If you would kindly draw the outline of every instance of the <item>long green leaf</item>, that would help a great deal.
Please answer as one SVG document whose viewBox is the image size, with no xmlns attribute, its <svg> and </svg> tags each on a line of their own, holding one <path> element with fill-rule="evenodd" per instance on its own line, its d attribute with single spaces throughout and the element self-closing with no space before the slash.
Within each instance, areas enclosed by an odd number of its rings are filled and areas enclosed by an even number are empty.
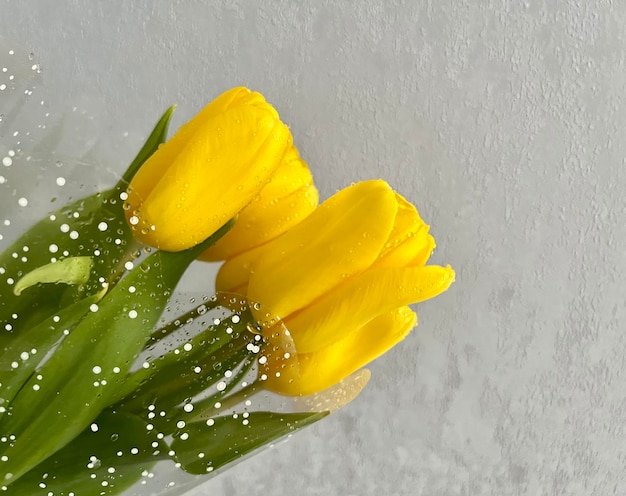
<svg viewBox="0 0 626 496">
<path fill-rule="evenodd" d="M 205 242 L 189 250 L 176 253 L 156 252 L 130 273 L 101 301 L 96 311 L 87 315 L 61 344 L 50 358 L 25 385 L 12 402 L 9 414 L 0 419 L 0 435 L 16 437 L 13 442 L 0 448 L 8 460 L 0 465 L 0 481 L 9 475 L 9 479 L 20 476 L 72 440 L 106 407 L 119 400 L 120 386 L 135 359 L 141 352 L 177 283 L 189 264 L 203 251 L 231 227 L 230 222 Z"/>
<path fill-rule="evenodd" d="M 171 444 L 171 448 L 175 451 L 175 458 L 181 465 L 184 470 L 193 474 L 206 474 L 242 457 L 259 448 L 286 435 L 315 422 L 326 416 L 329 412 L 301 413 L 284 414 L 272 412 L 251 412 L 246 418 L 242 415 L 216 417 L 209 426 L 206 422 L 194 422 L 187 425 Z"/>
<path fill-rule="evenodd" d="M 185 352 L 178 354 L 171 352 L 164 358 L 163 362 L 155 361 L 156 370 L 133 394 L 129 400 L 124 402 L 126 408 L 137 413 L 150 404 L 157 404 L 159 408 L 168 409 L 175 406 L 187 398 L 192 397 L 203 392 L 205 388 L 223 378 L 224 371 L 234 368 L 250 354 L 245 348 L 249 341 L 249 337 L 237 330 L 236 333 L 217 332 L 214 340 L 210 338 L 210 332 L 203 333 L 192 340 L 191 352 Z M 245 327 L 244 323 L 239 327 Z"/>
<path fill-rule="evenodd" d="M 143 146 L 122 177 L 122 181 L 126 184 L 130 183 L 130 182 L 143 163 L 151 156 L 166 139 L 170 121 L 176 106 L 174 105 L 167 109 L 155 126 Z"/>
<path fill-rule="evenodd" d="M 0 353 L 7 341 L 23 329 L 31 327 L 54 314 L 61 307 L 98 290 L 99 278 L 103 277 L 112 287 L 124 271 L 124 264 L 138 248 L 124 217 L 120 195 L 139 168 L 165 139 L 170 119 L 174 108 L 172 107 L 162 116 L 137 156 L 124 174 L 123 178 L 115 188 L 79 199 L 58 209 L 35 224 L 0 254 L 0 272 L 3 282 L 0 292 Z M 48 285 L 31 286 L 19 296 L 13 293 L 11 285 L 3 283 L 10 280 L 17 281 L 25 275 L 59 258 L 88 256 L 93 257 L 95 262 L 92 287 L 67 289 Z M 12 332 L 4 332 L 9 327 Z"/>
<path fill-rule="evenodd" d="M 64 335 L 66 331 L 74 327 L 76 323 L 88 313 L 91 306 L 99 301 L 103 293 L 101 293 L 84 299 L 63 309 L 56 315 L 47 319 L 34 327 L 23 331 L 12 340 L 9 347 L 0 355 L 0 406 L 6 407 L 35 369 L 53 347 Z"/>
<path fill-rule="evenodd" d="M 52 495 L 59 496 L 72 493 L 78 496 L 105 495 L 117 495 L 135 483 L 160 460 L 168 459 L 168 446 L 158 439 L 155 431 L 148 430 L 146 422 L 136 416 L 121 412 L 103 412 L 94 422 L 94 431 L 90 427 L 84 431 L 69 444 L 10 485 L 3 494 L 10 496 Z"/>
<path fill-rule="evenodd" d="M 12 285 L 4 284 L 0 290 L 0 351 L 19 331 L 33 326 L 55 313 L 65 304 L 69 304 L 89 294 L 97 293 L 101 289 L 100 276 L 111 284 L 117 278 L 126 260 L 126 253 L 134 243 L 131 232 L 126 223 L 120 202 L 114 204 L 104 203 L 103 194 L 96 194 L 65 206 L 37 223 L 10 246 L 0 256 L 0 271 L 4 280 L 18 281 L 24 276 L 49 264 L 54 260 L 72 257 L 93 257 L 94 264 L 90 281 L 83 287 L 68 287 L 64 285 L 39 284 L 18 290 L 19 295 L 14 294 Z M 25 256 L 13 256 L 14 252 Z M 12 332 L 4 332 L 9 327 Z"/>
<path fill-rule="evenodd" d="M 192 367 L 189 368 L 189 372 L 176 381 L 168 382 L 166 390 L 162 392 L 157 389 L 152 391 L 154 395 L 153 400 L 161 408 L 170 409 L 201 393 L 212 388 L 215 384 L 224 379 L 224 372 L 227 370 L 235 370 L 250 354 L 244 345 L 239 345 L 225 353 L 223 357 L 216 357 L 212 367 L 205 366 L 202 372 L 198 374 L 201 377 L 193 377 Z M 243 343 L 239 339 L 237 343 Z"/>
</svg>

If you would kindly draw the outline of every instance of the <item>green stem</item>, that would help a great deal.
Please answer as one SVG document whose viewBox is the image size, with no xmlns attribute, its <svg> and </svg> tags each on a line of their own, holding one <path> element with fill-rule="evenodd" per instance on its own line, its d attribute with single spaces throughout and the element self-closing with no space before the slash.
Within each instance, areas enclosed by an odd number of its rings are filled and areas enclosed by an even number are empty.
<svg viewBox="0 0 626 496">
<path fill-rule="evenodd" d="M 246 321 L 236 323 L 224 321 L 218 326 L 212 325 L 189 340 L 191 348 L 183 354 L 172 350 L 151 361 L 155 367 L 138 369 L 127 378 L 122 386 L 123 396 L 128 399 L 121 402 L 124 410 L 138 414 L 142 412 L 148 404 L 156 403 L 158 407 L 166 410 L 174 408 L 188 397 L 194 397 L 222 379 L 224 370 L 237 368 L 248 354 L 246 347 L 250 341 L 245 329 Z M 199 363 L 204 365 L 197 374 L 190 371 Z M 230 333 L 226 332 L 229 327 L 234 330 Z M 216 368 L 214 364 L 222 364 Z"/>
<path fill-rule="evenodd" d="M 205 311 L 213 310 L 219 306 L 218 298 L 213 298 L 206 303 L 198 306 L 193 309 L 188 311 L 172 320 L 170 322 L 154 331 L 146 345 L 146 347 L 154 344 L 175 332 L 197 317 L 204 315 Z M 202 313 L 199 312 L 203 309 Z"/>
<path fill-rule="evenodd" d="M 194 416 L 194 420 L 202 418 L 210 418 L 218 415 L 225 410 L 231 409 L 239 404 L 255 395 L 263 389 L 258 380 L 255 381 L 247 385 L 230 395 L 218 401 L 217 402 L 215 397 L 210 397 L 195 404 L 195 409 L 198 413 Z M 219 407 L 214 406 L 219 403 Z"/>
<path fill-rule="evenodd" d="M 119 258 L 117 264 L 113 267 L 109 281 L 109 287 L 110 289 L 117 284 L 122 277 L 127 271 L 125 265 L 136 251 L 143 249 L 145 245 L 141 243 L 132 236 L 127 243 L 125 251 Z"/>
</svg>

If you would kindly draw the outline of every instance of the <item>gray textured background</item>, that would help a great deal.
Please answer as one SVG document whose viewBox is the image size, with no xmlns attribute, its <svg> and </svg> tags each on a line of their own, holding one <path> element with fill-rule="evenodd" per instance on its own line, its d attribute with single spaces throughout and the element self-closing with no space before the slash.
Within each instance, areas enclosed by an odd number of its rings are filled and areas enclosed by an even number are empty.
<svg viewBox="0 0 626 496">
<path fill-rule="evenodd" d="M 382 176 L 417 205 L 439 243 L 433 262 L 451 264 L 457 271 L 457 282 L 448 293 L 419 307 L 420 326 L 403 344 L 371 366 L 374 378 L 361 396 L 350 406 L 275 449 L 262 453 L 212 480 L 193 494 L 342 495 L 605 495 L 626 493 L 624 338 L 625 306 L 623 301 L 625 184 L 626 3 L 602 1 L 513 1 L 439 0 L 340 2 L 319 1 L 203 2 L 128 1 L 0 2 L 0 50 L 16 47 L 32 52 L 41 64 L 48 109 L 60 115 L 72 104 L 85 111 L 94 137 L 92 157 L 121 172 L 161 110 L 177 101 L 176 126 L 226 87 L 243 84 L 263 92 L 290 126 L 302 155 L 310 164 L 323 198 L 353 181 Z"/>
</svg>

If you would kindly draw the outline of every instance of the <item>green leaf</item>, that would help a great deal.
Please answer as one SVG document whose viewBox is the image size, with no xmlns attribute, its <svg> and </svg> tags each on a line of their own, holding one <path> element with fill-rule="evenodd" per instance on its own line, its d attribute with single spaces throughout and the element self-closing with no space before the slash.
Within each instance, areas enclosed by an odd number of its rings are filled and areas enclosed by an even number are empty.
<svg viewBox="0 0 626 496">
<path fill-rule="evenodd" d="M 135 373 L 138 377 L 132 379 L 134 384 L 144 376 L 141 386 L 136 389 L 128 401 L 124 402 L 125 408 L 139 413 L 146 405 L 155 404 L 162 409 L 168 410 L 186 399 L 201 393 L 212 384 L 223 378 L 224 371 L 235 369 L 250 353 L 245 349 L 251 338 L 245 331 L 245 321 L 238 326 L 231 324 L 231 326 L 243 328 L 231 333 L 226 332 L 226 326 L 220 326 L 216 329 L 208 329 L 185 344 L 191 345 L 190 351 L 176 352 L 172 351 L 163 357 L 152 362 L 154 369 L 140 370 Z M 210 364 L 219 364 L 219 366 L 210 366 Z M 208 364 L 207 357 L 211 357 Z"/>
<path fill-rule="evenodd" d="M 79 200 L 63 207 L 34 225 L 0 255 L 0 268 L 3 273 L 0 288 L 0 350 L 4 347 L 6 341 L 22 330 L 33 326 L 55 313 L 67 301 L 71 303 L 87 295 L 99 292 L 101 288 L 100 276 L 112 286 L 124 271 L 124 262 L 131 256 L 126 252 L 136 248 L 130 229 L 126 224 L 121 202 L 105 203 L 101 193 Z M 31 287 L 19 295 L 14 294 L 13 287 L 4 281 L 18 281 L 26 275 L 61 258 L 93 256 L 93 268 L 89 282 L 82 287 L 74 286 L 39 285 Z M 7 324 L 12 328 L 11 334 L 3 331 Z"/>
<path fill-rule="evenodd" d="M 169 449 L 166 444 L 158 439 L 155 431 L 147 430 L 146 422 L 136 416 L 121 412 L 103 412 L 94 422 L 95 433 L 91 428 L 85 430 L 69 444 L 10 485 L 2 494 L 19 496 L 44 495 L 66 496 L 71 493 L 78 495 L 117 495 L 141 479 L 143 473 L 150 470 L 158 460 L 170 459 L 167 454 Z"/>
<path fill-rule="evenodd" d="M 224 372 L 227 370 L 233 370 L 239 367 L 242 362 L 250 355 L 244 346 L 238 346 L 236 349 L 222 357 L 217 357 L 212 360 L 212 366 L 207 366 L 205 357 L 203 370 L 197 374 L 200 377 L 194 377 L 193 367 L 201 363 L 197 360 L 190 362 L 185 374 L 176 380 L 167 382 L 163 391 L 155 387 L 152 391 L 152 400 L 157 407 L 163 409 L 171 409 L 208 390 L 224 378 Z"/>
<path fill-rule="evenodd" d="M 220 411 L 214 407 L 218 402 L 221 406 L 223 401 L 228 401 L 238 394 L 229 395 L 237 386 L 241 384 L 243 380 L 257 362 L 255 355 L 250 355 L 240 363 L 234 375 L 224 381 L 227 385 L 223 390 L 214 392 L 203 398 L 193 402 L 194 410 L 193 420 L 200 418 L 207 418 L 207 411 Z M 230 370 L 236 370 L 234 368 Z"/>
<path fill-rule="evenodd" d="M 21 294 L 23 290 L 41 283 L 52 283 L 57 284 L 62 283 L 70 285 L 81 285 L 88 282 L 93 263 L 93 257 L 82 256 L 66 258 L 37 268 L 22 277 L 15 285 L 12 292 L 17 296 Z"/>
<path fill-rule="evenodd" d="M 8 456 L 8 460 L 0 464 L 0 482 L 9 474 L 18 477 L 67 444 L 85 428 L 103 409 L 121 399 L 119 393 L 127 373 L 148 339 L 178 281 L 190 263 L 228 230 L 233 223 L 229 222 L 205 242 L 189 250 L 175 253 L 156 252 L 130 273 L 101 300 L 97 310 L 86 316 L 63 341 L 54 353 L 28 381 L 11 403 L 9 412 L 0 421 L 0 435 L 15 435 L 14 443 L 0 445 L 1 454 Z"/>
<path fill-rule="evenodd" d="M 158 148 L 166 139 L 170 121 L 176 106 L 174 105 L 167 109 L 155 126 L 153 130 L 138 154 L 122 177 L 122 181 L 127 185 L 132 179 L 141 166 Z"/>
<path fill-rule="evenodd" d="M 241 414 L 235 418 L 231 416 L 224 416 L 213 419 L 213 425 L 209 425 L 205 422 L 194 422 L 187 425 L 171 444 L 171 448 L 175 451 L 175 460 L 181 464 L 183 469 L 192 474 L 204 474 L 217 469 L 271 442 L 317 421 L 326 416 L 327 412 L 285 414 L 273 412 L 251 412 L 245 419 Z"/>
<path fill-rule="evenodd" d="M 0 356 L 0 406 L 6 407 L 24 383 L 57 342 L 63 338 L 65 331 L 71 329 L 89 310 L 91 306 L 99 301 L 106 290 L 100 293 L 84 299 L 59 311 L 58 314 L 45 320 L 35 327 L 25 330 L 15 337 Z"/>
<path fill-rule="evenodd" d="M 112 288 L 124 272 L 124 263 L 133 258 L 132 253 L 137 251 L 139 246 L 134 239 L 125 219 L 120 195 L 139 168 L 164 140 L 174 107 L 170 107 L 161 118 L 139 153 L 115 188 L 79 199 L 60 208 L 36 223 L 0 254 L 0 272 L 2 276 L 0 287 L 0 350 L 2 350 L 6 341 L 21 330 L 37 324 L 57 311 L 59 307 L 83 297 L 87 294 L 99 291 L 99 278 L 103 277 Z M 91 287 L 86 287 L 83 294 L 74 287 L 64 292 L 53 286 L 30 287 L 28 293 L 17 296 L 5 281 L 14 281 L 60 257 L 77 257 L 94 256 L 94 268 Z M 13 332 L 8 334 L 1 331 L 9 324 Z"/>
</svg>

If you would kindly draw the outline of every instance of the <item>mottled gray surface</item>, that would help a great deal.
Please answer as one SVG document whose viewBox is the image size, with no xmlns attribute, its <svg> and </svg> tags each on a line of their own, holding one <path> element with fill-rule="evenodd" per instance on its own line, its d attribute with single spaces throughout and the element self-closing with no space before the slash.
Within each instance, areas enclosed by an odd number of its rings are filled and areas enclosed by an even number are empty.
<svg viewBox="0 0 626 496">
<path fill-rule="evenodd" d="M 165 2 L 131 1 L 16 2 L 0 0 L 1 51 L 15 46 L 34 53 L 41 66 L 48 107 L 59 116 L 74 104 L 96 118 L 88 124 L 98 138 L 92 156 L 120 172 L 159 113 L 172 102 L 179 103 L 176 125 L 225 88 L 242 83 L 263 92 L 290 125 L 303 157 L 308 160 L 324 198 L 352 181 L 383 176 L 418 206 L 439 243 L 433 261 L 454 265 L 458 281 L 446 295 L 419 306 L 420 326 L 399 348 L 372 365 L 373 379 L 362 395 L 351 405 L 283 445 L 255 457 L 212 480 L 192 494 L 261 495 L 555 495 L 626 494 L 624 419 L 626 400 L 623 276 L 624 271 L 626 118 L 625 3 L 599 1 L 519 1 L 431 0 L 346 2 L 292 1 Z"/>
</svg>

